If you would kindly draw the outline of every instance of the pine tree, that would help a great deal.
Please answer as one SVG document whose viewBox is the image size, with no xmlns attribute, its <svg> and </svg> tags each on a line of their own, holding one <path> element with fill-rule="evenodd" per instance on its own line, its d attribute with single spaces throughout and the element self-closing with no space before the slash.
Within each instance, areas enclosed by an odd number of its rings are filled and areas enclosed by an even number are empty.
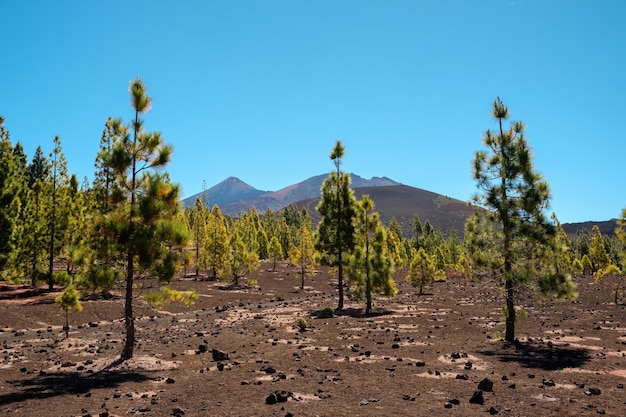
<svg viewBox="0 0 626 417">
<path fill-rule="evenodd" d="M 411 283 L 413 287 L 419 288 L 419 294 L 422 295 L 425 286 L 434 281 L 435 274 L 436 270 L 434 262 L 432 260 L 430 255 L 422 247 L 418 250 L 412 249 L 412 256 L 408 273 L 406 280 Z"/>
<path fill-rule="evenodd" d="M 74 288 L 73 284 L 69 284 L 66 288 L 62 294 L 55 298 L 55 302 L 65 313 L 65 324 L 64 328 L 66 336 L 66 338 L 69 338 L 69 311 L 72 310 L 79 312 L 82 311 L 83 308 L 80 302 L 80 297 L 78 293 Z"/>
<path fill-rule="evenodd" d="M 305 277 L 313 273 L 316 263 L 316 253 L 315 251 L 313 234 L 311 228 L 304 225 L 299 228 L 299 243 L 291 248 L 289 252 L 289 259 L 291 263 L 299 267 L 300 271 L 301 284 L 300 288 L 304 291 L 305 283 Z"/>
<path fill-rule="evenodd" d="M 330 173 L 329 177 L 324 180 L 321 191 L 321 200 L 316 208 L 321 217 L 318 228 L 316 248 L 322 255 L 322 263 L 338 269 L 338 287 L 339 293 L 338 310 L 342 310 L 344 303 L 344 293 L 343 270 L 346 259 L 354 247 L 354 228 L 353 221 L 356 215 L 354 194 L 350 186 L 350 178 L 349 174 L 342 172 L 340 168 L 345 151 L 341 141 L 337 141 L 329 157 L 335 165 L 336 171 Z"/>
<path fill-rule="evenodd" d="M 393 264 L 386 250 L 386 234 L 377 212 L 373 211 L 374 203 L 366 193 L 357 204 L 357 214 L 355 220 L 355 246 L 350 258 L 350 262 L 348 270 L 348 277 L 355 287 L 352 293 L 358 299 L 366 299 L 366 314 L 370 314 L 372 309 L 373 295 L 381 291 L 387 296 L 394 296 L 397 292 L 393 278 Z"/>
<path fill-rule="evenodd" d="M 276 267 L 277 260 L 283 259 L 283 250 L 279 240 L 277 236 L 273 236 L 270 241 L 269 246 L 269 258 L 273 260 L 273 265 L 272 270 L 275 271 Z"/>
<path fill-rule="evenodd" d="M 8 130 L 4 126 L 4 118 L 0 115 L 0 274 L 5 269 L 11 258 L 15 256 L 14 252 L 18 243 L 16 238 L 20 231 L 22 214 L 23 199 L 25 194 L 25 182 L 24 161 L 22 160 L 23 150 L 20 145 L 15 147 L 12 144 Z"/>
<path fill-rule="evenodd" d="M 218 205 L 214 205 L 207 221 L 204 243 L 201 252 L 201 259 L 207 259 L 208 264 L 213 279 L 223 278 L 227 272 L 230 256 L 229 237 L 224 218 Z"/>
<path fill-rule="evenodd" d="M 139 116 L 149 111 L 152 99 L 146 94 L 146 88 L 140 78 L 130 82 L 131 107 L 134 111 L 134 118 L 130 128 L 123 125 L 119 119 L 112 120 L 112 129 L 115 139 L 110 151 L 103 151 L 102 158 L 106 167 L 110 167 L 116 175 L 112 199 L 115 204 L 113 210 L 104 216 L 104 229 L 114 239 L 119 250 L 125 254 L 126 262 L 125 317 L 126 339 L 121 355 L 122 361 L 133 357 L 135 342 L 135 326 L 133 314 L 133 285 L 137 267 L 150 270 L 158 274 L 160 280 L 167 280 L 169 274 L 176 271 L 171 267 L 178 255 L 171 252 L 172 245 L 184 246 L 188 237 L 176 222 L 179 209 L 179 187 L 169 181 L 167 174 L 151 172 L 166 165 L 170 160 L 172 149 L 165 144 L 159 132 L 145 132 Z"/>
<path fill-rule="evenodd" d="M 51 168 L 50 171 L 50 184 L 48 188 L 50 192 L 50 203 L 48 217 L 48 236 L 49 240 L 48 255 L 48 285 L 50 290 L 53 289 L 54 283 L 53 269 L 55 257 L 61 252 L 63 245 L 63 238 L 67 228 L 68 216 L 66 194 L 67 196 L 68 176 L 66 162 L 59 137 L 55 135 L 53 151 L 50 155 Z"/>
<path fill-rule="evenodd" d="M 494 251 L 499 254 L 500 264 L 493 263 L 498 259 L 492 260 L 492 269 L 498 280 L 504 284 L 506 327 L 505 340 L 515 342 L 516 298 L 516 290 L 519 284 L 542 272 L 528 267 L 534 261 L 528 257 L 538 252 L 534 248 L 548 243 L 555 233 L 555 227 L 547 221 L 544 212 L 549 206 L 550 196 L 548 185 L 533 168 L 531 151 L 524 136 L 524 125 L 520 122 L 513 122 L 508 130 L 504 129 L 503 124 L 509 117 L 508 109 L 499 98 L 493 103 L 492 114 L 499 124 L 499 131 L 495 132 L 488 130 L 485 134 L 483 141 L 488 150 L 476 152 L 473 168 L 474 178 L 482 194 L 476 195 L 474 202 L 488 211 L 487 221 L 494 226 L 488 229 Z"/>
<path fill-rule="evenodd" d="M 591 240 L 589 248 L 589 257 L 592 264 L 593 272 L 595 272 L 606 267 L 610 264 L 610 260 L 605 247 L 605 243 L 602 235 L 597 225 L 592 226 L 592 233 Z"/>
<path fill-rule="evenodd" d="M 195 250 L 195 276 L 198 276 L 200 269 L 206 269 L 208 265 L 208 258 L 205 251 L 202 250 L 207 231 L 207 223 L 210 212 L 201 198 L 197 198 L 195 203 L 189 214 L 189 226 L 193 235 Z"/>
</svg>

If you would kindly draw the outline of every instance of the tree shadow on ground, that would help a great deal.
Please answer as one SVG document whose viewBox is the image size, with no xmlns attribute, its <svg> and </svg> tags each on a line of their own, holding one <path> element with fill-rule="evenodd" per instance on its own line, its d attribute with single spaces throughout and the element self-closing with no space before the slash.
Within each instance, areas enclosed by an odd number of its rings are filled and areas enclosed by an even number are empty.
<svg viewBox="0 0 626 417">
<path fill-rule="evenodd" d="M 539 343 L 503 342 L 492 350 L 486 350 L 478 352 L 486 356 L 495 356 L 502 362 L 508 363 L 512 362 L 516 362 L 526 368 L 540 369 L 548 371 L 554 371 L 569 368 L 576 368 L 580 367 L 591 360 L 588 350 L 583 348 L 576 348 L 565 345 L 558 345 Z"/>
<path fill-rule="evenodd" d="M 151 379 L 144 374 L 134 371 L 103 371 L 91 374 L 87 374 L 75 372 L 41 373 L 32 379 L 14 380 L 5 381 L 6 383 L 16 388 L 16 391 L 7 393 L 0 394 L 0 404 L 5 405 L 33 400 L 43 399 L 71 394 L 74 395 L 85 394 L 94 389 L 109 388 L 115 388 L 126 382 L 134 382 L 141 383 Z"/>
<path fill-rule="evenodd" d="M 345 316 L 357 318 L 367 318 L 383 316 L 393 314 L 393 310 L 383 309 L 377 309 L 375 308 L 368 314 L 365 313 L 365 307 L 361 308 L 343 308 L 345 309 L 335 311 L 334 314 L 336 316 Z"/>
</svg>

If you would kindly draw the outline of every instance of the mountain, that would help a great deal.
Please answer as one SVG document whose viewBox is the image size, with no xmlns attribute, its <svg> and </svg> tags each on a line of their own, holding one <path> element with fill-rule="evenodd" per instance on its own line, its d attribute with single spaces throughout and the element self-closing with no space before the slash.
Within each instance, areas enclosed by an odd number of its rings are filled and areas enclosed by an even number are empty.
<svg viewBox="0 0 626 417">
<path fill-rule="evenodd" d="M 572 223 L 566 223 L 562 224 L 563 229 L 570 237 L 574 237 L 580 232 L 585 232 L 591 235 L 593 226 L 597 225 L 600 231 L 604 235 L 611 236 L 615 235 L 615 229 L 617 226 L 617 219 L 614 219 L 606 221 L 592 221 Z"/>
<path fill-rule="evenodd" d="M 255 207 L 260 214 L 269 209 L 277 211 L 295 202 L 319 196 L 323 181 L 329 174 L 322 174 L 305 180 L 299 183 L 291 185 L 274 192 L 269 192 L 257 190 L 237 178 L 231 177 L 206 191 L 210 207 L 217 204 L 224 215 L 230 215 L 235 216 L 251 207 Z M 370 179 L 366 179 L 351 173 L 352 188 L 389 186 L 400 184 L 390 179 L 385 177 L 374 177 Z M 201 192 L 183 200 L 183 205 L 192 205 L 198 197 L 203 197 Z"/>
<path fill-rule="evenodd" d="M 408 237 L 412 236 L 412 224 L 414 216 L 418 213 L 422 223 L 428 220 L 436 230 L 441 230 L 446 236 L 454 228 L 461 237 L 463 233 L 465 220 L 473 212 L 473 208 L 466 202 L 421 189 L 405 185 L 395 185 L 375 187 L 364 187 L 355 189 L 355 196 L 360 200 L 363 194 L 368 194 L 375 203 L 375 210 L 379 212 L 382 221 L 386 225 L 393 216 L 400 223 L 404 235 Z M 319 201 L 319 197 L 297 202 L 296 206 L 301 209 L 306 207 L 315 223 L 320 219 L 315 209 Z"/>
<path fill-rule="evenodd" d="M 405 236 L 412 236 L 412 221 L 417 212 L 423 224 L 427 219 L 436 229 L 447 235 L 454 228 L 461 237 L 463 233 L 465 220 L 471 214 L 473 209 L 466 202 L 421 189 L 401 184 L 386 177 L 363 178 L 355 174 L 350 174 L 355 195 L 360 199 L 363 194 L 369 194 L 375 204 L 375 208 L 380 214 L 382 220 L 386 225 L 393 216 L 399 221 Z M 210 206 L 218 205 L 225 215 L 235 216 L 251 207 L 256 207 L 260 214 L 269 209 L 277 212 L 292 203 L 301 208 L 307 208 L 314 221 L 318 220 L 315 208 L 319 201 L 322 183 L 329 174 L 322 174 L 307 179 L 299 183 L 288 186 L 277 191 L 261 191 L 234 177 L 230 177 L 205 191 Z M 615 220 L 605 221 L 573 223 L 563 223 L 563 228 L 572 237 L 581 229 L 591 233 L 592 225 L 597 224 L 603 234 L 612 235 L 616 225 Z M 196 198 L 202 198 L 203 193 L 198 193 L 183 200 L 184 205 L 194 205 Z"/>
<path fill-rule="evenodd" d="M 235 177 L 229 177 L 218 184 L 206 190 L 206 199 L 208 199 L 210 206 L 217 205 L 221 208 L 233 202 L 243 200 L 253 199 L 261 195 L 269 193 L 265 191 L 258 190 Z M 182 200 L 184 206 L 194 205 L 197 198 L 203 198 L 204 192 L 200 192 Z"/>
</svg>

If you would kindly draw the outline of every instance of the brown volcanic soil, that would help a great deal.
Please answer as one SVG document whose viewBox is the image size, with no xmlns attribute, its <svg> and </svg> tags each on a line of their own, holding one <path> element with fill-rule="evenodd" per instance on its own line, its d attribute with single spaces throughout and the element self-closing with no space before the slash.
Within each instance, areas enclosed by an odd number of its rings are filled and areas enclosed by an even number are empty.
<svg viewBox="0 0 626 417">
<path fill-rule="evenodd" d="M 336 281 L 325 269 L 308 281 L 304 291 L 298 289 L 299 280 L 294 269 L 284 264 L 272 272 L 266 263 L 256 275 L 259 287 L 227 288 L 223 283 L 185 278 L 172 283 L 177 289 L 196 289 L 201 296 L 190 309 L 173 304 L 158 312 L 137 299 L 136 306 L 138 343 L 133 360 L 121 364 L 115 361 L 121 350 L 123 330 L 121 299 L 107 300 L 96 297 L 83 301 L 84 312 L 71 314 L 71 337 L 65 341 L 62 327 L 65 317 L 52 300 L 59 293 L 0 285 L 0 414 L 31 416 L 174 416 L 484 416 L 490 413 L 505 416 L 626 416 L 626 321 L 624 304 L 611 304 L 609 290 L 587 277 L 579 278 L 580 300 L 573 302 L 529 302 L 529 316 L 518 323 L 517 330 L 521 343 L 516 346 L 493 338 L 497 331 L 505 332 L 499 319 L 502 296 L 489 282 L 438 283 L 422 296 L 404 282 L 405 271 L 397 272 L 398 295 L 395 299 L 378 299 L 374 316 L 362 317 L 361 305 L 349 304 L 345 314 L 326 319 L 315 318 L 314 313 L 325 307 L 336 307 Z M 494 384 L 483 383 L 484 405 L 468 402 L 485 378 Z M 266 398 L 276 391 L 287 391 L 286 403 L 266 404 Z M 304 316 L 311 327 L 303 332 L 296 331 L 295 317 Z M 228 359 L 214 361 L 213 348 L 227 353 Z M 148 287 L 149 280 L 137 282 Z"/>
</svg>

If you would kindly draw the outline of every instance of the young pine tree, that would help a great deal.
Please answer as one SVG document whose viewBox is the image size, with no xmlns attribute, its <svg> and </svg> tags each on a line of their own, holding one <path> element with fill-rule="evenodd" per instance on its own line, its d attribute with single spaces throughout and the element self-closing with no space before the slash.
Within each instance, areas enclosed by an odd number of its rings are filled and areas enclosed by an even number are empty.
<svg viewBox="0 0 626 417">
<path fill-rule="evenodd" d="M 276 271 L 276 265 L 277 261 L 283 259 L 283 249 L 277 236 L 273 236 L 270 241 L 268 250 L 270 259 L 272 259 L 273 263 L 272 271 Z"/>
<path fill-rule="evenodd" d="M 143 127 L 143 121 L 139 116 L 148 112 L 151 106 L 151 99 L 146 93 L 146 88 L 140 78 L 130 82 L 131 106 L 134 112 L 134 119 L 129 128 L 123 125 L 119 119 L 113 120 L 112 125 L 115 139 L 110 151 L 102 150 L 104 165 L 112 169 L 116 176 L 112 199 L 115 208 L 104 216 L 104 229 L 115 242 L 120 252 L 124 253 L 126 263 L 125 294 L 125 320 L 126 338 L 121 357 L 122 361 L 133 357 L 135 342 L 135 323 L 133 315 L 133 286 L 137 267 L 148 270 L 158 269 L 165 275 L 176 270 L 170 267 L 175 257 L 171 252 L 172 245 L 183 245 L 188 237 L 175 221 L 180 208 L 179 200 L 180 196 L 179 187 L 169 181 L 167 175 L 154 170 L 164 168 L 170 160 L 172 149 L 165 144 L 159 132 L 146 132 Z M 162 280 L 167 276 L 159 276 Z"/>
<path fill-rule="evenodd" d="M 422 246 L 419 250 L 412 249 L 412 256 L 408 273 L 406 280 L 411 283 L 413 287 L 419 288 L 419 294 L 422 295 L 425 286 L 433 282 L 435 277 L 436 269 L 435 265 L 430 255 L 428 255 Z"/>
<path fill-rule="evenodd" d="M 548 185 L 535 170 L 532 164 L 532 153 L 524 135 L 524 125 L 520 122 L 513 122 L 508 130 L 504 130 L 504 123 L 509 117 L 508 109 L 499 98 L 493 103 L 492 114 L 498 123 L 499 130 L 495 132 L 488 130 L 485 134 L 483 142 L 487 150 L 476 152 L 473 167 L 474 178 L 481 193 L 474 198 L 475 203 L 487 211 L 487 221 L 494 226 L 487 229 L 494 252 L 498 254 L 497 259 L 492 259 L 492 270 L 499 282 L 503 284 L 506 302 L 505 306 L 506 326 L 505 340 L 515 342 L 516 300 L 516 290 L 519 285 L 531 278 L 541 274 L 541 270 L 533 270 L 529 267 L 534 262 L 533 255 L 543 251 L 534 249 L 538 246 L 546 245 L 555 234 L 555 227 L 547 221 L 544 212 L 549 206 L 550 196 Z"/>
<path fill-rule="evenodd" d="M 314 245 L 314 240 L 312 230 L 306 225 L 302 225 L 299 230 L 299 242 L 289 250 L 289 259 L 291 263 L 298 266 L 300 270 L 301 285 L 300 289 L 304 289 L 305 279 L 306 276 L 312 274 L 316 265 L 316 253 Z"/>
<path fill-rule="evenodd" d="M 382 291 L 386 296 L 395 296 L 397 292 L 392 276 L 394 271 L 393 264 L 386 249 L 386 232 L 380 220 L 378 213 L 373 211 L 374 203 L 366 193 L 361 201 L 357 203 L 357 214 L 355 220 L 355 246 L 350 258 L 348 273 L 351 282 L 355 284 L 352 294 L 359 299 L 366 299 L 366 316 L 371 313 L 374 294 Z"/>
<path fill-rule="evenodd" d="M 342 172 L 340 168 L 345 151 L 341 141 L 337 141 L 330 155 L 331 159 L 335 165 L 336 171 L 330 173 L 328 178 L 324 180 L 321 191 L 321 200 L 316 208 L 321 218 L 318 227 L 317 240 L 315 246 L 322 256 L 322 263 L 337 268 L 339 298 L 337 310 L 342 310 L 344 305 L 344 290 L 343 269 L 349 255 L 354 247 L 354 226 L 353 221 L 356 215 L 355 206 L 356 202 L 353 191 L 350 187 L 350 177 L 348 173 Z"/>
</svg>

